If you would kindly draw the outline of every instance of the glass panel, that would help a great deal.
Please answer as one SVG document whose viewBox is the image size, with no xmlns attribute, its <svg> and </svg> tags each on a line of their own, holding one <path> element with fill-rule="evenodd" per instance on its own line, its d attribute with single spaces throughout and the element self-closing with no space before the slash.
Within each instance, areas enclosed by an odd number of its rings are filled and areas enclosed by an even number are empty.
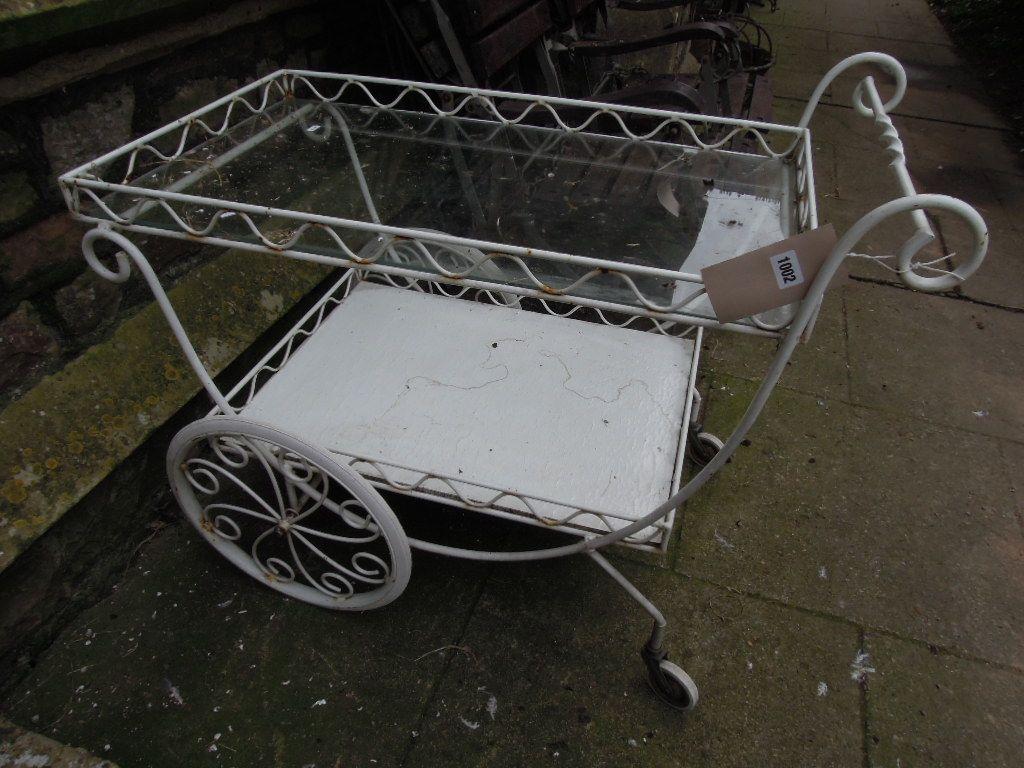
<svg viewBox="0 0 1024 768">
<path fill-rule="evenodd" d="M 193 195 L 419 229 L 633 264 L 691 271 L 789 235 L 789 168 L 781 160 L 736 152 L 713 151 L 606 136 L 572 134 L 543 127 L 514 126 L 463 117 L 443 118 L 412 112 L 316 102 L 293 101 L 277 104 L 177 159 L 146 171 L 131 183 L 136 186 L 173 190 Z M 527 284 L 521 268 L 504 259 L 484 260 L 479 252 L 429 250 L 445 269 L 470 270 L 482 279 Z M 300 223 L 266 218 L 255 222 L 263 235 L 283 245 L 298 236 L 301 249 L 337 253 L 337 244 L 322 230 L 297 231 Z M 560 288 L 578 279 L 586 270 L 531 258 L 529 267 L 545 282 Z M 615 276 L 594 279 L 578 290 L 585 295 L 632 302 L 633 293 Z M 207 234 L 250 241 L 257 237 L 239 216 L 218 219 Z M 190 227 L 206 229 L 214 210 L 177 202 L 171 207 Z M 151 226 L 177 228 L 167 210 L 143 203 L 136 221 Z M 380 258 L 383 263 L 425 262 L 424 253 L 405 247 L 388 249 Z M 648 298 L 668 303 L 674 287 L 648 279 L 635 281 Z M 357 251 L 372 238 L 360 232 L 338 231 L 348 246 Z M 136 202 L 111 196 L 107 201 L 123 214 Z M 358 168 L 365 180 L 369 201 L 361 192 Z"/>
</svg>

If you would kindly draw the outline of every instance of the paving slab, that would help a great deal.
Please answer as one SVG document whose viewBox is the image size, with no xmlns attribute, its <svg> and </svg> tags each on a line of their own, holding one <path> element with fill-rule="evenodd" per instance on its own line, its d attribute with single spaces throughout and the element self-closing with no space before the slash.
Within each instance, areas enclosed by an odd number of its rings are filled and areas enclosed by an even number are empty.
<svg viewBox="0 0 1024 768">
<path fill-rule="evenodd" d="M 822 32 L 827 32 L 832 29 L 841 29 L 861 34 L 877 34 L 879 30 L 879 22 L 870 14 L 824 17 L 816 13 L 806 13 L 803 9 L 797 8 L 790 9 L 786 8 L 769 17 L 763 17 L 768 29 L 783 27 L 810 29 Z"/>
<path fill-rule="evenodd" d="M 1010 479 L 1013 496 L 1015 500 L 1018 518 L 1024 533 L 1024 470 L 1024 444 L 1016 442 L 1004 441 L 1002 445 L 1002 456 L 1007 475 Z"/>
<path fill-rule="evenodd" d="M 871 35 L 849 31 L 836 24 L 828 33 L 828 50 L 836 56 L 844 57 L 865 51 L 875 51 L 887 54 L 923 65 L 954 66 L 963 66 L 962 59 L 950 41 L 938 42 L 929 42 L 901 39 L 888 34 L 888 30 L 884 30 L 881 34 Z M 960 75 L 953 75 L 954 83 L 960 80 Z"/>
<path fill-rule="evenodd" d="M 827 29 L 827 10 L 825 6 L 820 4 L 816 6 L 806 3 L 789 6 L 780 6 L 780 10 L 770 15 L 763 15 L 764 19 L 779 25 Z"/>
<path fill-rule="evenodd" d="M 990 231 L 990 242 L 987 256 L 978 272 L 960 287 L 960 293 L 970 298 L 1017 310 L 1024 310 L 1024 250 L 1020 247 L 1024 239 L 1024 220 L 1020 219 L 1024 207 L 1024 176 L 989 170 L 972 173 L 947 165 L 934 173 L 955 175 L 959 178 L 958 193 L 973 205 L 985 219 Z M 964 226 L 953 223 L 942 228 L 948 251 L 962 254 L 970 252 L 972 239 Z"/>
<path fill-rule="evenodd" d="M 983 206 L 975 205 L 988 224 L 990 236 L 988 250 L 981 266 L 975 274 L 957 287 L 955 293 L 959 296 L 975 301 L 1018 312 L 1024 311 L 1024 252 L 1019 245 L 1024 239 L 1024 228 L 993 225 Z M 974 239 L 966 226 L 955 216 L 942 214 L 934 217 L 941 240 L 940 252 L 952 254 L 951 263 L 959 263 L 974 251 Z M 929 261 L 931 251 L 939 252 L 938 248 L 931 248 L 928 254 L 918 258 L 923 261 Z M 974 204 L 974 200 L 966 193 L 961 198 Z"/>
<path fill-rule="evenodd" d="M 775 52 L 779 61 L 792 56 L 799 55 L 806 51 L 825 52 L 829 51 L 828 42 L 828 34 L 822 34 L 822 30 L 801 27 L 781 25 L 775 23 L 777 16 L 773 14 L 761 14 L 756 17 L 764 26 L 770 30 Z"/>
<path fill-rule="evenodd" d="M 875 670 L 867 675 L 868 748 L 871 766 L 932 767 L 1017 768 L 1024 754 L 1024 677 L 1021 673 L 932 651 L 926 646 L 890 637 L 868 635 L 866 644 L 870 659 L 864 663 Z"/>
<path fill-rule="evenodd" d="M 883 149 L 878 139 L 879 130 L 872 120 L 856 114 L 850 106 L 851 90 L 842 92 L 840 104 L 820 103 L 813 115 L 810 126 L 813 141 L 827 143 L 845 151 L 878 153 Z M 799 97 L 787 98 L 779 97 L 774 101 L 777 121 L 793 124 L 797 122 L 805 109 L 807 96 L 812 92 L 808 89 L 800 93 Z M 814 78 L 814 85 L 820 80 L 820 75 Z"/>
<path fill-rule="evenodd" d="M 907 95 L 891 114 L 903 142 L 913 171 L 915 165 L 941 166 L 956 163 L 971 169 L 989 169 L 1020 174 L 1020 153 L 1013 145 L 1012 135 L 998 119 L 985 120 L 979 113 L 976 124 L 969 122 L 970 111 L 977 103 L 969 93 L 951 90 L 932 91 L 926 82 L 915 83 L 915 73 L 910 71 Z M 877 68 L 864 65 L 839 77 L 828 87 L 810 125 L 812 136 L 848 149 L 883 151 L 879 140 L 880 130 L 873 120 L 860 115 L 852 109 L 852 91 L 865 75 L 874 75 L 884 98 L 892 92 L 887 78 L 878 74 Z M 816 67 L 781 66 L 773 71 L 776 102 L 776 119 L 783 123 L 798 120 L 809 97 L 831 64 L 837 63 L 843 56 L 818 53 L 822 60 Z M 777 108 L 780 101 L 800 102 L 789 107 Z M 944 75 L 929 74 L 942 84 Z M 958 145 L 964 145 L 964 151 L 957 151 Z"/>
<path fill-rule="evenodd" d="M 972 162 L 971 157 L 952 151 L 944 157 L 933 155 L 930 149 L 924 148 L 922 153 L 916 160 L 912 150 L 907 150 L 912 174 L 919 188 L 929 192 L 941 192 L 958 195 L 975 207 L 982 214 L 995 236 L 1005 230 L 1019 229 L 1021 225 L 1020 215 L 1021 205 L 1024 201 L 1024 177 L 1014 167 Z M 930 137 L 947 146 L 952 146 L 961 131 L 958 125 L 928 132 L 926 126 L 918 126 L 926 132 L 912 131 L 907 133 L 907 142 L 914 142 L 916 147 L 924 147 Z M 975 140 L 1002 145 L 1002 134 L 976 135 Z"/>
<path fill-rule="evenodd" d="M 908 78 L 908 92 L 894 113 L 901 115 L 1005 130 L 1005 122 L 987 103 L 985 86 L 974 76 L 946 35 L 927 34 L 907 39 L 902 30 L 927 28 L 930 23 L 920 21 L 880 24 L 877 20 L 851 17 L 829 18 L 814 28 L 775 23 L 783 14 L 767 14 L 760 18 L 772 36 L 778 60 L 772 71 L 773 92 L 776 97 L 807 99 L 822 76 L 835 64 L 853 54 L 876 51 L 895 56 L 905 68 Z M 843 73 L 825 95 L 825 103 L 849 106 L 852 89 L 864 75 L 874 75 L 884 94 L 889 92 L 889 78 L 873 66 L 865 65 Z"/>
<path fill-rule="evenodd" d="M 1024 379 L 1024 313 L 992 309 L 965 301 L 896 288 L 861 283 L 849 285 L 845 300 L 848 328 L 852 402 L 891 413 L 1019 440 L 1024 422 L 1024 400 L 1021 396 L 1021 383 Z"/>
<path fill-rule="evenodd" d="M 773 598 L 948 647 L 965 649 L 977 656 L 1024 667 L 1024 547 L 1009 478 L 1001 459 L 998 439 L 935 426 L 892 413 L 879 412 L 779 389 L 736 457 L 683 510 L 682 546 L 676 561 L 677 570 L 728 587 Z M 725 436 L 747 405 L 755 387 L 748 381 L 715 379 L 708 428 Z"/>
<path fill-rule="evenodd" d="M 997 130 L 953 123 L 930 122 L 930 125 L 915 125 L 909 130 L 902 133 L 908 156 L 913 160 L 912 169 L 916 168 L 933 167 L 944 166 L 954 161 L 965 167 L 1011 174 L 1019 177 L 1024 176 L 1021 151 L 1008 130 Z M 912 124 L 916 122 L 911 118 L 906 118 L 907 122 Z"/>
<path fill-rule="evenodd" d="M 858 650 L 858 634 L 851 626 L 685 580 L 665 572 L 622 563 L 623 569 L 665 612 L 670 621 L 672 657 L 693 675 L 702 693 L 699 708 L 687 716 L 660 703 L 646 685 L 638 652 L 649 631 L 649 620 L 625 594 L 592 563 L 578 558 L 495 570 L 460 644 L 467 650 L 455 657 L 426 713 L 406 766 L 518 766 L 548 764 L 576 766 L 860 766 L 863 760 L 859 694 L 848 669 Z"/>
<path fill-rule="evenodd" d="M 478 592 L 484 569 L 477 565 L 417 557 L 409 590 L 385 609 L 364 613 L 331 612 L 288 599 L 254 582 L 220 557 L 184 523 L 160 533 L 112 596 L 81 615 L 64 633 L 5 704 L 8 717 L 63 742 L 80 745 L 124 765 L 178 766 L 203 764 L 365 766 L 395 764 L 403 752 L 446 659 L 437 649 L 454 643 Z"/>
<path fill-rule="evenodd" d="M 814 2 L 814 0 L 792 0 L 784 5 L 780 4 L 780 10 L 774 14 L 758 13 L 759 20 L 772 31 L 779 28 L 801 28 L 872 35 L 883 35 L 892 39 L 940 43 L 948 42 L 949 38 L 938 19 L 930 11 L 926 3 L 922 0 L 907 11 L 901 12 L 901 8 L 871 5 L 863 0 L 845 0 L 833 3 Z"/>
</svg>

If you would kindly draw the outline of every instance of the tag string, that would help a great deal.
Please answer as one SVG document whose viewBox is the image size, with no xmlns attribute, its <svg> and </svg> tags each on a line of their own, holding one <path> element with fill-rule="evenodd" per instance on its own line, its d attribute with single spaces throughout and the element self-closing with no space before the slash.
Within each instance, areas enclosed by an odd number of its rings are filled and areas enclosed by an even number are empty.
<svg viewBox="0 0 1024 768">
<path fill-rule="evenodd" d="M 900 275 L 920 269 L 924 271 L 942 275 L 952 275 L 962 282 L 964 278 L 953 271 L 932 266 L 938 263 L 946 261 L 956 256 L 956 252 L 952 252 L 946 255 L 927 262 L 912 262 L 908 268 L 893 267 L 885 261 L 898 259 L 896 254 L 874 255 L 851 252 L 847 256 L 872 261 L 884 269 Z"/>
</svg>

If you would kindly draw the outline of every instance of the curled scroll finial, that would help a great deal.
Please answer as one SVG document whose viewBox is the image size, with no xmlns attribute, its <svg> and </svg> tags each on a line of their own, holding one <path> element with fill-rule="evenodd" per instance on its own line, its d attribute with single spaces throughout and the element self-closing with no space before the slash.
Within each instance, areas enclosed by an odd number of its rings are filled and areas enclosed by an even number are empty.
<svg viewBox="0 0 1024 768">
<path fill-rule="evenodd" d="M 125 237 L 107 227 L 97 227 L 90 230 L 83 236 L 82 245 L 83 254 L 91 269 L 103 278 L 116 283 L 123 283 L 130 277 L 131 269 L 129 258 L 136 259 L 145 259 L 135 245 Z M 96 243 L 101 240 L 110 242 L 121 249 L 115 255 L 117 270 L 113 271 L 106 267 L 99 259 L 95 251 Z"/>
<path fill-rule="evenodd" d="M 950 270 L 930 270 L 938 273 L 931 275 L 922 275 L 914 269 L 929 266 L 914 261 L 914 257 L 935 238 L 929 231 L 918 230 L 906 240 L 897 252 L 897 271 L 902 282 L 908 287 L 925 292 L 938 292 L 951 290 L 971 276 L 980 266 L 987 252 L 989 240 L 988 229 L 982 217 L 973 207 L 959 199 L 940 194 L 917 194 L 899 198 L 879 206 L 861 218 L 841 239 L 835 250 L 845 256 L 866 233 L 890 217 L 910 212 L 927 210 L 947 212 L 961 218 L 969 227 L 973 240 L 971 252 L 961 264 Z"/>
<path fill-rule="evenodd" d="M 887 54 L 876 52 L 867 52 L 849 56 L 835 65 L 824 75 L 812 94 L 798 124 L 799 129 L 807 127 L 819 102 L 825 91 L 839 75 L 852 68 L 864 64 L 871 64 L 877 66 L 892 76 L 895 82 L 895 94 L 884 104 L 884 110 L 888 112 L 896 108 L 904 96 L 907 88 L 907 77 L 904 69 L 897 59 Z M 854 109 L 863 116 L 869 116 L 874 113 L 864 104 L 859 86 L 854 99 Z"/>
</svg>

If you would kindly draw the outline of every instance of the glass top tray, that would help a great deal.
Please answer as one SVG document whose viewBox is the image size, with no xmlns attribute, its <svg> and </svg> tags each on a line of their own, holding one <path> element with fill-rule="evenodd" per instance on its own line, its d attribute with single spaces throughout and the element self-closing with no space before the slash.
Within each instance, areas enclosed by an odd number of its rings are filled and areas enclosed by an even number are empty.
<svg viewBox="0 0 1024 768">
<path fill-rule="evenodd" d="M 72 209 L 81 219 L 104 220 L 151 233 L 366 263 L 378 268 L 437 274 L 599 302 L 714 320 L 713 310 L 700 291 L 699 269 L 783 238 L 810 224 L 799 204 L 810 168 L 804 133 L 792 128 L 571 101 L 370 78 L 281 71 L 61 178 Z"/>
</svg>

